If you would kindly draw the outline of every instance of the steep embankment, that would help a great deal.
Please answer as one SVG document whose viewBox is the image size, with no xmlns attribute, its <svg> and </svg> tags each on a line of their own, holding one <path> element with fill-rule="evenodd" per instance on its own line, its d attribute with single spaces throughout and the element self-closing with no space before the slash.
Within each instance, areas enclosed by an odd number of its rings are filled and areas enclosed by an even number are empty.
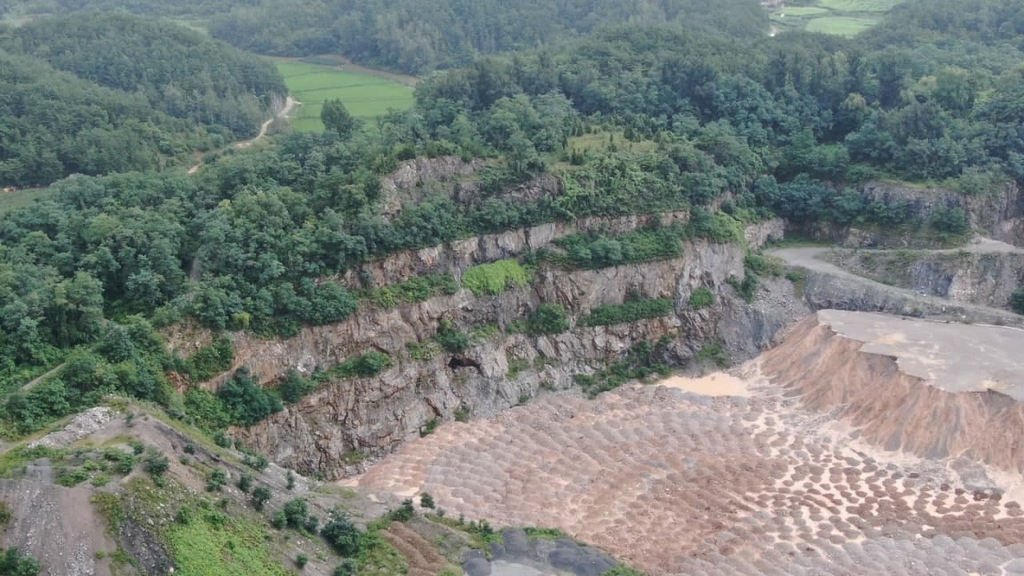
<svg viewBox="0 0 1024 576">
<path fill-rule="evenodd" d="M 871 251 L 834 249 L 820 255 L 829 261 L 856 274 L 890 285 L 908 289 L 920 294 L 941 297 L 954 302 L 980 305 L 994 308 L 1009 309 L 1012 293 L 1024 285 L 1024 249 L 994 242 L 978 241 L 959 249 L 926 251 L 914 250 L 885 250 Z"/>
<path fill-rule="evenodd" d="M 856 429 L 864 440 L 889 450 L 902 450 L 926 458 L 963 456 L 1008 470 L 1024 471 L 1024 392 L 1024 362 L 1019 355 L 1024 346 L 1024 332 L 1018 329 L 913 321 L 898 322 L 890 317 L 830 311 L 823 311 L 802 321 L 790 331 L 785 343 L 761 356 L 761 371 L 775 384 L 798 396 L 810 408 L 828 412 Z"/>
</svg>

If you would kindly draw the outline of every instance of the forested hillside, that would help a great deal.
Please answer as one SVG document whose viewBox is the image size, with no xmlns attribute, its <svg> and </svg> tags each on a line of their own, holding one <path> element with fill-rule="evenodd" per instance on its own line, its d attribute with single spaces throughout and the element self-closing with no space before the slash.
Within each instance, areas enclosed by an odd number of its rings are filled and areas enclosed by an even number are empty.
<svg viewBox="0 0 1024 576">
<path fill-rule="evenodd" d="M 374 257 L 512 228 L 580 218 L 689 210 L 689 224 L 644 232 L 632 238 L 572 238 L 567 263 L 582 267 L 613 265 L 688 237 L 734 242 L 741 224 L 776 214 L 795 222 L 914 227 L 955 237 L 966 232 L 966 215 L 958 209 L 940 210 L 931 222 L 911 222 L 906 205 L 865 201 L 854 187 L 874 177 L 940 183 L 966 194 L 979 194 L 1011 179 L 1024 180 L 1024 67 L 1013 35 L 973 33 L 970 21 L 942 23 L 927 0 L 908 3 L 892 22 L 857 40 L 799 33 L 742 39 L 671 25 L 628 25 L 602 30 L 567 44 L 478 59 L 466 67 L 433 75 L 418 84 L 415 109 L 383 116 L 367 131 L 328 118 L 329 134 L 280 136 L 269 149 L 225 157 L 194 177 L 157 173 L 71 178 L 54 185 L 52 199 L 9 214 L 0 223 L 0 378 L 8 389 L 68 357 L 73 360 L 42 397 L 13 396 L 8 427 L 27 429 L 94 401 L 105 390 L 154 399 L 217 428 L 233 420 L 192 396 L 189 405 L 173 390 L 164 373 L 212 370 L 171 358 L 154 343 L 151 326 L 190 318 L 210 328 L 248 330 L 264 335 L 294 335 L 302 325 L 333 323 L 354 314 L 362 298 L 329 279 Z M 495 159 L 479 176 L 481 194 L 457 201 L 442 191 L 425 189 L 423 199 L 385 220 L 380 180 L 403 161 L 424 155 Z M 152 79 L 126 63 L 116 81 L 162 103 L 147 91 L 179 82 L 177 68 Z M 544 173 L 558 177 L 557 193 L 524 199 L 507 196 L 508 188 Z M 1010 19 L 1007 0 L 977 0 L 980 12 Z M 244 374 L 237 384 L 264 414 L 269 405 Z M 76 71 L 83 56 L 51 53 L 54 64 Z M 37 72 L 4 65 L 3 72 L 24 85 Z M 76 87 L 85 81 L 51 70 L 47 74 Z M 976 55 L 993 51 L 1002 56 L 979 63 Z M 115 92 L 141 106 L 145 96 Z M 223 354 L 214 350 L 207 359 L 220 367 Z M 94 118 L 78 110 L 66 122 Z M 41 41 L 26 49 L 44 55 Z M 259 86 L 251 78 L 230 86 Z M 93 69 L 94 78 L 116 82 Z M 44 94 L 52 79 L 38 81 Z M 33 38 L 31 28 L 14 38 Z M 94 86 L 95 95 L 116 94 Z M 345 117 L 335 102 L 328 108 Z"/>
<path fill-rule="evenodd" d="M 253 56 L 177 26 L 129 16 L 91 14 L 41 20 L 16 29 L 0 28 L 0 183 L 19 186 L 44 185 L 71 173 L 94 174 L 161 168 L 169 158 L 223 145 L 226 141 L 254 134 L 268 114 L 273 100 L 286 94 L 282 79 L 273 67 Z"/>
<path fill-rule="evenodd" d="M 239 138 L 255 135 L 273 98 L 283 98 L 286 92 L 283 81 L 272 65 L 241 51 L 220 44 L 195 31 L 163 22 L 116 14 L 86 13 L 72 16 L 41 19 L 15 29 L 10 49 L 44 60 L 56 68 L 116 90 L 143 94 L 154 108 L 173 116 L 212 126 L 223 126 Z"/>
<path fill-rule="evenodd" d="M 38 0 L 22 3 L 28 10 L 46 13 L 60 13 L 88 9 L 117 9 L 143 14 L 197 18 L 207 23 L 211 35 L 241 48 L 263 54 L 293 56 L 333 53 L 344 55 L 359 62 L 414 74 L 470 63 L 477 55 L 533 48 L 553 44 L 589 33 L 601 27 L 622 23 L 653 24 L 670 23 L 681 28 L 711 30 L 738 38 L 767 34 L 768 18 L 756 0 L 721 0 L 713 3 L 699 0 L 516 0 L 512 2 L 493 0 L 304 0 L 289 3 L 281 0 L 233 1 L 214 6 L 195 2 L 126 2 L 119 0 Z"/>
</svg>

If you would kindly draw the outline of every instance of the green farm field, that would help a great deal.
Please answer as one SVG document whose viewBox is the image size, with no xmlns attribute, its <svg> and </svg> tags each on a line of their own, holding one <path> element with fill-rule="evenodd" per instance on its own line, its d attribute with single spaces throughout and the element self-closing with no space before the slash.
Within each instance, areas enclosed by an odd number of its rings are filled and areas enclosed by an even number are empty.
<svg viewBox="0 0 1024 576">
<path fill-rule="evenodd" d="M 778 31 L 788 31 L 803 30 L 843 36 L 854 36 L 873 26 L 885 18 L 886 14 L 903 0 L 813 0 L 809 5 L 793 6 L 783 6 L 772 11 L 771 20 L 774 29 Z"/>
<path fill-rule="evenodd" d="M 340 99 L 354 117 L 366 119 L 377 117 L 393 109 L 407 109 L 413 105 L 413 88 L 405 83 L 366 71 L 358 67 L 345 64 L 331 65 L 294 61 L 277 60 L 276 64 L 284 79 L 290 94 L 302 103 L 299 115 L 292 124 L 296 132 L 319 132 L 324 129 L 319 117 L 323 102 L 330 99 Z"/>
<path fill-rule="evenodd" d="M 14 210 L 26 207 L 30 205 L 37 200 L 41 200 L 49 197 L 51 194 L 50 188 L 29 188 L 11 192 L 0 192 L 0 217 L 1 217 Z"/>
</svg>

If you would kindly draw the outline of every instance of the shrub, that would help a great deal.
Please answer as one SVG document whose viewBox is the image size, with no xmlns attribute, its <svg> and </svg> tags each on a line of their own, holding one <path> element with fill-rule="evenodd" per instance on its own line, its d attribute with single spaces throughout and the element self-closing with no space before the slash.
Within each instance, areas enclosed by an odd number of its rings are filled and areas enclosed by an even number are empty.
<svg viewBox="0 0 1024 576">
<path fill-rule="evenodd" d="M 407 499 L 402 502 L 400 507 L 391 512 L 390 517 L 393 520 L 401 522 L 406 522 L 410 520 L 414 517 L 415 513 L 413 502 L 411 499 Z"/>
<path fill-rule="evenodd" d="M 525 286 L 532 279 L 530 274 L 516 259 L 506 259 L 491 263 L 474 266 L 466 270 L 462 277 L 462 284 L 477 296 L 500 294 L 510 287 L 518 287 Z"/>
<path fill-rule="evenodd" d="M 353 576 L 356 574 L 357 566 L 355 560 L 348 558 L 342 561 L 335 569 L 333 572 L 333 576 Z"/>
<path fill-rule="evenodd" d="M 303 569 L 309 561 L 309 557 L 304 553 L 300 553 L 296 556 L 295 563 L 299 569 Z"/>
<path fill-rule="evenodd" d="M 451 321 L 443 318 L 440 322 L 438 330 L 436 335 L 436 339 L 446 351 L 453 353 L 460 353 L 464 351 L 469 347 L 470 343 L 468 335 L 458 330 Z"/>
<path fill-rule="evenodd" d="M 639 230 L 631 233 L 610 237 L 597 234 L 576 234 L 559 239 L 556 243 L 566 251 L 564 261 L 570 268 L 590 269 L 603 268 L 631 262 L 643 262 L 678 257 L 681 253 L 680 239 L 684 232 L 676 227 L 655 230 Z"/>
<path fill-rule="evenodd" d="M 200 349 L 186 361 L 186 368 L 192 382 L 202 382 L 210 379 L 217 375 L 230 369 L 234 358 L 234 349 L 230 338 L 225 335 L 219 335 L 213 343 Z"/>
<path fill-rule="evenodd" d="M 340 515 L 333 518 L 321 529 L 320 534 L 331 548 L 337 553 L 342 556 L 352 556 L 359 551 L 361 533 L 346 515 Z"/>
<path fill-rule="evenodd" d="M 646 299 L 630 301 L 619 305 L 601 306 L 592 310 L 588 316 L 580 323 L 585 326 L 596 326 L 611 325 L 667 316 L 675 310 L 671 299 Z"/>
<path fill-rule="evenodd" d="M 319 518 L 315 516 L 308 516 L 303 523 L 302 527 L 305 532 L 316 535 L 319 524 Z"/>
<path fill-rule="evenodd" d="M 210 492 L 219 491 L 227 482 L 227 475 L 222 469 L 214 469 L 209 474 L 206 481 L 206 490 Z"/>
<path fill-rule="evenodd" d="M 1022 287 L 1015 291 L 1011 296 L 1010 303 L 1011 309 L 1015 311 L 1016 313 L 1024 315 L 1024 287 Z"/>
<path fill-rule="evenodd" d="M 73 469 L 64 469 L 59 472 L 55 480 L 57 484 L 67 487 L 73 487 L 89 479 L 89 476 L 88 472 L 80 468 L 75 468 Z"/>
<path fill-rule="evenodd" d="M 531 334 L 556 334 L 564 332 L 569 329 L 569 323 L 565 309 L 559 305 L 555 304 L 541 304 L 535 312 L 530 317 L 527 321 L 526 326 L 527 332 Z"/>
<path fill-rule="evenodd" d="M 270 489 L 264 486 L 261 486 L 254 489 L 250 498 L 254 508 L 258 511 L 262 511 L 266 502 L 271 499 L 271 493 Z"/>
<path fill-rule="evenodd" d="M 301 528 L 304 524 L 308 515 L 308 507 L 307 502 L 303 499 L 298 498 L 287 501 L 282 510 L 285 516 L 287 526 L 297 529 Z"/>
<path fill-rule="evenodd" d="M 303 397 L 316 389 L 316 383 L 310 379 L 304 377 L 295 370 L 289 370 L 277 388 L 277 390 L 281 398 L 285 403 L 292 404 L 297 403 Z"/>
<path fill-rule="evenodd" d="M 184 453 L 187 454 L 195 454 L 195 448 L 194 444 L 190 443 L 186 443 L 183 448 Z"/>
<path fill-rule="evenodd" d="M 29 556 L 20 554 L 17 548 L 12 547 L 6 550 L 0 557 L 0 574 L 14 576 L 37 576 L 41 569 L 39 563 L 33 558 Z"/>
<path fill-rule="evenodd" d="M 143 467 L 145 471 L 155 477 L 160 476 L 169 469 L 169 461 L 162 453 L 155 451 L 150 451 L 143 460 Z"/>
<path fill-rule="evenodd" d="M 426 492 L 421 494 L 420 501 L 421 507 L 429 509 L 435 509 L 435 504 L 434 500 L 430 494 Z"/>
<path fill-rule="evenodd" d="M 756 293 L 758 285 L 758 281 L 756 275 L 752 273 L 746 273 L 742 281 L 734 276 L 729 278 L 728 282 L 741 297 L 748 303 L 752 302 Z"/>
<path fill-rule="evenodd" d="M 286 483 L 287 481 L 286 488 L 288 490 L 293 490 L 295 486 L 295 478 L 294 473 L 290 470 L 288 470 L 286 478 Z"/>
<path fill-rule="evenodd" d="M 247 454 L 243 459 L 243 463 L 247 466 L 258 471 L 261 471 L 265 469 L 269 463 L 266 457 L 258 454 L 256 455 Z"/>
<path fill-rule="evenodd" d="M 713 305 L 715 301 L 714 294 L 707 287 L 700 287 L 693 291 L 689 299 L 689 305 L 692 309 L 697 310 L 705 308 Z"/>
<path fill-rule="evenodd" d="M 241 474 L 237 483 L 237 487 L 244 493 L 248 493 L 251 487 L 253 480 L 253 476 L 248 473 Z"/>
<path fill-rule="evenodd" d="M 284 528 L 287 524 L 287 518 L 283 510 L 279 510 L 272 515 L 270 523 L 272 527 L 279 530 Z"/>
</svg>

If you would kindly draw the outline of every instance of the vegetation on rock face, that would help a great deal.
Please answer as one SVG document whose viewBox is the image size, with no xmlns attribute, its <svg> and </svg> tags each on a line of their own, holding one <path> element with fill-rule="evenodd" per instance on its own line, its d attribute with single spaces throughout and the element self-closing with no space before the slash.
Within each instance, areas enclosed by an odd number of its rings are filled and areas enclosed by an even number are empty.
<svg viewBox="0 0 1024 576">
<path fill-rule="evenodd" d="M 1016 313 L 1024 315 L 1024 286 L 1014 292 L 1011 296 L 1010 303 L 1011 309 L 1013 309 Z"/>
<path fill-rule="evenodd" d="M 566 311 L 562 306 L 555 304 L 541 304 L 533 314 L 526 320 L 526 331 L 531 334 L 558 334 L 569 330 L 569 323 Z"/>
<path fill-rule="evenodd" d="M 491 263 L 474 266 L 466 270 L 462 277 L 462 285 L 478 296 L 499 294 L 512 287 L 520 287 L 526 285 L 531 280 L 531 274 L 515 259 L 506 259 Z"/>
<path fill-rule="evenodd" d="M 668 316 L 675 310 L 672 299 L 661 298 L 663 299 L 643 299 L 627 301 L 622 304 L 600 306 L 594 309 L 585 317 L 581 320 L 580 324 L 586 326 L 601 326 L 625 323 Z"/>
</svg>

